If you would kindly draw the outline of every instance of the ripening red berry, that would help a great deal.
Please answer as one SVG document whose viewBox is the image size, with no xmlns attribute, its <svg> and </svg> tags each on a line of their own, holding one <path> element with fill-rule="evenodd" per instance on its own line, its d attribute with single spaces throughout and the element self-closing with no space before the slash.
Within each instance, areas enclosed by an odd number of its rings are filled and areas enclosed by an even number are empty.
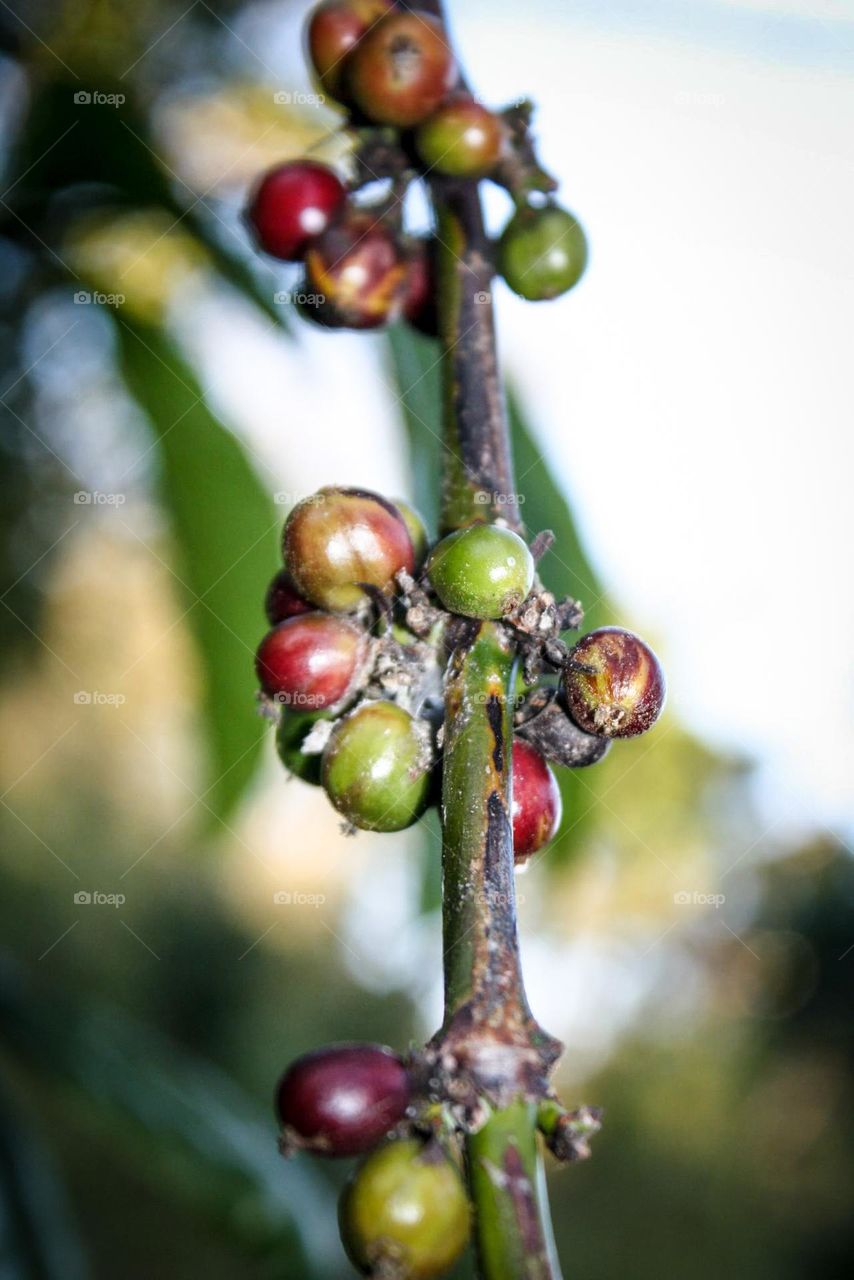
<svg viewBox="0 0 854 1280">
<path fill-rule="evenodd" d="M 331 226 L 306 250 L 303 314 L 327 326 L 361 329 L 376 328 L 397 317 L 404 304 L 407 281 L 407 261 L 392 232 L 371 214 L 363 211 L 354 211 Z"/>
<path fill-rule="evenodd" d="M 351 1156 L 370 1150 L 402 1119 L 410 1100 L 409 1080 L 403 1062 L 391 1051 L 375 1044 L 339 1044 L 325 1047 L 305 1055 L 291 1065 L 280 1080 L 276 1094 L 276 1111 L 281 1124 L 297 1135 L 298 1144 L 318 1154 L 333 1156 Z"/>
<path fill-rule="evenodd" d="M 438 336 L 438 316 L 436 302 L 435 240 L 431 238 L 420 238 L 415 241 L 406 256 L 407 268 L 406 286 L 403 304 L 403 315 L 409 324 L 429 338 Z"/>
<path fill-rule="evenodd" d="M 500 118 L 468 95 L 460 95 L 442 103 L 419 127 L 415 136 L 415 146 L 421 159 L 428 170 L 451 176 L 474 178 L 485 176 L 495 167 L 501 151 L 503 132 Z"/>
<path fill-rule="evenodd" d="M 346 102 L 346 76 L 347 56 L 371 27 L 393 7 L 392 0 L 326 0 L 314 9 L 309 19 L 306 35 L 309 57 L 323 89 L 336 100 Z"/>
<path fill-rule="evenodd" d="M 347 71 L 348 87 L 354 101 L 367 117 L 377 123 L 409 128 L 416 126 L 435 110 L 457 78 L 457 70 L 442 24 L 431 15 L 413 12 L 394 12 L 377 23 L 360 41 L 349 57 Z"/>
<path fill-rule="evenodd" d="M 579 727 L 587 732 L 607 737 L 629 737 L 638 735 L 651 728 L 663 709 L 666 691 L 664 675 L 656 655 L 639 637 L 621 628 L 605 626 L 584 636 L 573 649 L 563 675 L 567 703 L 571 716 Z"/>
<path fill-rule="evenodd" d="M 279 570 L 270 583 L 265 598 L 265 612 L 270 625 L 274 626 L 290 617 L 313 611 L 314 606 L 299 594 L 289 572 L 284 568 Z"/>
<path fill-rule="evenodd" d="M 514 858 L 517 865 L 524 863 L 531 855 L 550 841 L 556 833 L 560 823 L 562 812 L 561 794 L 554 774 L 544 758 L 529 744 L 517 736 L 513 742 L 512 765 L 512 814 Z"/>
<path fill-rule="evenodd" d="M 246 215 L 260 247 L 269 254 L 288 261 L 300 260 L 310 240 L 323 232 L 342 207 L 346 198 L 346 189 L 332 169 L 320 163 L 306 160 L 299 160 L 280 165 L 265 173 L 253 195 Z"/>
<path fill-rule="evenodd" d="M 394 577 L 401 570 L 414 572 L 414 551 L 406 525 L 398 510 L 378 494 L 361 489 L 326 487 L 300 502 L 289 515 L 283 535 L 283 553 L 299 591 L 318 606 L 336 612 L 347 612 L 357 608 L 366 599 L 361 584 L 368 584 L 390 594 L 394 591 Z"/>
<path fill-rule="evenodd" d="M 263 689 L 270 697 L 297 711 L 319 711 L 340 704 L 355 687 L 367 661 L 369 641 L 365 633 L 347 620 L 316 612 L 287 619 L 271 630 L 262 641 L 256 654 L 256 672 Z"/>
</svg>

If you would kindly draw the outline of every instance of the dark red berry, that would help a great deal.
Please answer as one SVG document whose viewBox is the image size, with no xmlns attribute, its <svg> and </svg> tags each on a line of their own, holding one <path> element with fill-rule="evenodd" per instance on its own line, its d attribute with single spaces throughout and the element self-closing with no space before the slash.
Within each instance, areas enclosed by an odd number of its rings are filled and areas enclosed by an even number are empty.
<svg viewBox="0 0 854 1280">
<path fill-rule="evenodd" d="M 403 304 L 403 315 L 410 325 L 428 337 L 436 337 L 438 333 L 438 317 L 436 301 L 435 242 L 432 238 L 418 239 L 407 254 L 407 270 L 405 294 Z"/>
<path fill-rule="evenodd" d="M 286 706 L 302 712 L 317 711 L 340 704 L 354 688 L 364 668 L 370 643 L 364 632 L 346 620 L 316 612 L 286 619 L 265 636 L 257 652 L 255 668 L 264 692 Z"/>
<path fill-rule="evenodd" d="M 443 103 L 419 126 L 415 138 L 416 148 L 427 170 L 453 176 L 474 178 L 486 175 L 494 168 L 501 151 L 503 132 L 500 118 L 468 95 L 459 95 Z"/>
<path fill-rule="evenodd" d="M 392 8 L 392 0 L 326 0 L 315 8 L 310 17 L 307 28 L 307 42 L 310 59 L 323 88 L 330 96 L 340 101 L 346 101 L 345 75 L 348 54 L 372 26 Z"/>
<path fill-rule="evenodd" d="M 305 294 L 307 301 L 302 308 L 303 313 L 331 327 L 366 329 L 378 327 L 395 318 L 403 307 L 407 281 L 407 262 L 392 232 L 371 214 L 363 211 L 355 211 L 329 227 L 324 234 L 312 242 L 305 254 Z"/>
<path fill-rule="evenodd" d="M 346 198 L 346 189 L 332 169 L 317 162 L 302 160 L 283 164 L 270 170 L 263 178 L 255 191 L 248 209 L 247 217 L 260 247 L 269 254 L 288 261 L 297 261 L 301 259 L 310 240 L 323 232 L 342 207 Z"/>
<path fill-rule="evenodd" d="M 265 613 L 272 627 L 291 617 L 313 611 L 315 607 L 298 592 L 291 576 L 287 569 L 280 569 L 270 583 L 265 599 Z"/>
<path fill-rule="evenodd" d="M 366 599 L 361 584 L 368 584 L 388 593 L 394 592 L 394 576 L 404 568 L 410 575 L 414 570 L 414 550 L 405 522 L 397 509 L 379 495 L 366 490 L 327 487 L 300 502 L 289 515 L 283 535 L 283 554 L 300 592 L 320 607 L 335 612 L 346 612 L 356 609 Z"/>
<path fill-rule="evenodd" d="M 515 863 L 520 864 L 554 837 L 560 824 L 562 809 L 561 795 L 553 772 L 543 757 L 523 739 L 516 737 L 513 744 L 512 765 L 512 819 Z"/>
<path fill-rule="evenodd" d="M 568 708 L 577 725 L 587 732 L 608 737 L 630 737 L 643 733 L 651 727 L 662 711 L 666 692 L 664 675 L 656 655 L 639 637 L 621 628 L 606 626 L 583 637 L 573 649 L 563 677 Z"/>
<path fill-rule="evenodd" d="M 370 1150 L 402 1119 L 410 1100 L 409 1078 L 401 1060 L 389 1050 L 374 1044 L 340 1044 L 319 1049 L 300 1058 L 286 1070 L 277 1088 L 276 1109 L 281 1125 L 296 1135 L 298 1145 L 323 1155 L 350 1156 Z"/>
<path fill-rule="evenodd" d="M 444 29 L 439 21 L 430 15 L 412 12 L 395 12 L 383 19 L 365 35 L 350 55 L 347 73 L 349 90 L 355 102 L 368 118 L 378 123 L 411 129 L 433 112 L 457 79 L 457 71 Z"/>
</svg>

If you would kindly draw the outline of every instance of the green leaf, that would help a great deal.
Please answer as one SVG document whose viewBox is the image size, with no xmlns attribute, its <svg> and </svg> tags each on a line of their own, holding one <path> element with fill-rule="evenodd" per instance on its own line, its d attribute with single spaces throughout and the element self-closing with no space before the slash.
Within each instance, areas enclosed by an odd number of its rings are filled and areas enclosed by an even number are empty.
<svg viewBox="0 0 854 1280">
<path fill-rule="evenodd" d="M 151 422 L 157 446 L 162 504 L 171 524 L 174 544 L 173 582 L 187 611 L 186 620 L 196 643 L 204 685 L 203 704 L 209 754 L 209 779 L 202 800 L 213 818 L 225 819 L 237 804 L 255 769 L 263 739 L 262 721 L 254 713 L 255 686 L 252 658 L 264 626 L 261 605 L 275 562 L 274 546 L 280 518 L 238 440 L 214 416 L 204 402 L 197 379 L 170 339 L 155 328 L 120 318 L 117 323 L 120 363 L 129 388 Z"/>
</svg>

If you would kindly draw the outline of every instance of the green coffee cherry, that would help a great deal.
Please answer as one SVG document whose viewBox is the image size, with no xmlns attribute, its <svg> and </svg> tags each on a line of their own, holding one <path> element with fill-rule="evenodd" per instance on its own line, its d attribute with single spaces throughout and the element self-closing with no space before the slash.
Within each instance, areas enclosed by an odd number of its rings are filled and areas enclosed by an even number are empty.
<svg viewBox="0 0 854 1280">
<path fill-rule="evenodd" d="M 393 499 L 393 504 L 398 511 L 408 531 L 413 548 L 416 571 L 424 564 L 429 547 L 428 534 L 423 520 L 418 512 L 408 503 L 400 499 Z"/>
<path fill-rule="evenodd" d="M 528 301 L 552 300 L 571 289 L 581 278 L 587 263 L 587 244 L 583 230 L 572 214 L 556 205 L 540 207 L 525 207 L 515 213 L 501 235 L 498 246 L 498 263 L 500 272 L 512 290 Z"/>
<path fill-rule="evenodd" d="M 526 598 L 532 587 L 534 575 L 534 562 L 526 543 L 512 530 L 492 525 L 475 525 L 449 534 L 435 546 L 427 562 L 427 572 L 431 583 L 445 608 L 452 612 L 479 619 L 496 619 L 502 617 Z"/>
<path fill-rule="evenodd" d="M 389 832 L 407 828 L 420 816 L 426 806 L 429 784 L 429 745 L 426 728 L 417 723 L 404 709 L 388 700 L 364 702 L 337 723 L 323 753 L 322 782 L 333 805 L 354 826 L 369 830 Z"/>
<path fill-rule="evenodd" d="M 435 1144 L 424 1145 L 416 1139 L 391 1142 L 369 1155 L 345 1190 L 339 1204 L 339 1222 L 343 1244 L 353 1264 L 366 1275 L 394 1275 L 397 1280 L 431 1280 L 450 1269 L 465 1249 L 471 1227 L 467 1197 L 457 1169 Z"/>
<path fill-rule="evenodd" d="M 303 713 L 284 709 L 281 714 L 276 734 L 276 745 L 278 754 L 286 769 L 292 774 L 313 785 L 319 785 L 321 780 L 321 753 L 304 754 L 301 749 L 304 741 L 319 720 L 329 718 L 323 713 Z"/>
</svg>

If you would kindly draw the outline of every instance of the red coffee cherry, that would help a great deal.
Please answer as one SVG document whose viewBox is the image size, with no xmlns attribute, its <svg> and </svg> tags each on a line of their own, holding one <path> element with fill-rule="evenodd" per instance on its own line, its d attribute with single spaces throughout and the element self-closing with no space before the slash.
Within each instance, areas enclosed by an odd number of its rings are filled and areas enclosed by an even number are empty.
<svg viewBox="0 0 854 1280">
<path fill-rule="evenodd" d="M 607 737 L 632 737 L 647 731 L 655 723 L 663 708 L 666 691 L 664 675 L 656 655 L 639 637 L 621 628 L 605 627 L 585 635 L 573 649 L 563 675 L 565 693 L 570 714 L 578 726 L 587 732 Z"/>
<path fill-rule="evenodd" d="M 252 198 L 247 213 L 247 218 L 260 247 L 269 254 L 288 261 L 300 260 L 310 240 L 324 231 L 342 207 L 346 198 L 346 189 L 332 169 L 317 162 L 303 160 L 289 162 L 272 169 L 263 177 Z"/>
<path fill-rule="evenodd" d="M 401 1060 L 389 1050 L 374 1044 L 338 1044 L 319 1049 L 300 1058 L 287 1069 L 276 1089 L 276 1111 L 281 1124 L 296 1135 L 298 1145 L 319 1154 L 334 1156 L 350 1156 L 370 1150 L 402 1119 L 410 1100 L 408 1076 Z"/>
<path fill-rule="evenodd" d="M 407 280 L 407 262 L 392 233 L 370 213 L 354 211 L 345 218 L 329 227 L 306 251 L 303 314 L 329 327 L 374 328 L 387 323 L 398 315 L 403 306 Z"/>
<path fill-rule="evenodd" d="M 350 612 L 366 599 L 361 583 L 369 584 L 389 594 L 394 592 L 394 576 L 399 570 L 414 571 L 414 551 L 406 525 L 397 508 L 378 494 L 361 489 L 327 487 L 299 503 L 288 516 L 283 537 L 284 558 L 301 593 L 320 607 L 335 612 Z"/>
<path fill-rule="evenodd" d="M 309 19 L 306 35 L 309 56 L 322 87 L 334 99 L 344 102 L 347 97 L 345 84 L 347 56 L 372 26 L 393 7 L 392 0 L 327 0 L 315 8 Z"/>
<path fill-rule="evenodd" d="M 484 176 L 494 168 L 501 150 L 503 131 L 499 117 L 469 96 L 459 96 L 441 104 L 431 116 L 420 125 L 415 136 L 416 149 L 427 169 L 450 176 L 473 178 Z"/>
<path fill-rule="evenodd" d="M 457 71 L 442 24 L 430 15 L 411 12 L 395 12 L 383 19 L 364 36 L 350 56 L 347 75 L 349 90 L 356 104 L 368 118 L 378 123 L 404 128 L 414 127 L 434 111 L 457 78 Z"/>
<path fill-rule="evenodd" d="M 274 626 L 290 617 L 313 611 L 315 607 L 299 594 L 289 572 L 283 568 L 274 576 L 269 585 L 265 599 L 265 612 L 270 625 Z"/>
<path fill-rule="evenodd" d="M 403 304 L 403 316 L 411 326 L 428 337 L 438 337 L 438 317 L 436 303 L 436 284 L 435 241 L 432 237 L 417 239 L 409 250 L 406 260 L 407 266 L 406 286 Z"/>
<path fill-rule="evenodd" d="M 364 668 L 368 656 L 369 642 L 364 632 L 346 620 L 315 612 L 288 619 L 269 632 L 262 641 L 256 655 L 256 671 L 264 692 L 286 706 L 302 712 L 317 711 L 340 704 L 354 687 Z"/>
<path fill-rule="evenodd" d="M 544 758 L 529 744 L 517 736 L 513 743 L 512 766 L 512 819 L 515 863 L 522 864 L 534 853 L 550 841 L 558 830 L 562 813 L 561 794 L 554 774 Z"/>
</svg>

